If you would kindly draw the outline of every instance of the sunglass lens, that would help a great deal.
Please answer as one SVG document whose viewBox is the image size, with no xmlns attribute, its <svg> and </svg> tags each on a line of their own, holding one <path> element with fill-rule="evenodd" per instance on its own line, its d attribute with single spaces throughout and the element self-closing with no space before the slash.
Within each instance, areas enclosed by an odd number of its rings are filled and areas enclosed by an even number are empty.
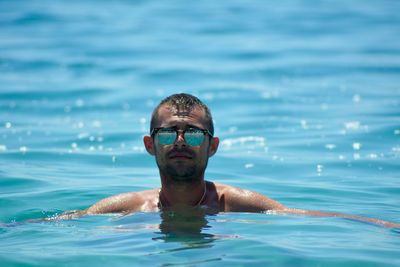
<svg viewBox="0 0 400 267">
<path fill-rule="evenodd" d="M 198 131 L 197 130 L 193 131 L 187 131 L 185 134 L 185 140 L 188 145 L 193 146 L 199 146 L 203 143 L 204 139 L 204 134 L 202 131 Z"/>
<path fill-rule="evenodd" d="M 160 144 L 165 145 L 169 145 L 174 143 L 176 139 L 176 131 L 167 129 L 162 129 L 164 130 L 160 130 L 157 135 L 158 136 L 158 140 Z"/>
</svg>

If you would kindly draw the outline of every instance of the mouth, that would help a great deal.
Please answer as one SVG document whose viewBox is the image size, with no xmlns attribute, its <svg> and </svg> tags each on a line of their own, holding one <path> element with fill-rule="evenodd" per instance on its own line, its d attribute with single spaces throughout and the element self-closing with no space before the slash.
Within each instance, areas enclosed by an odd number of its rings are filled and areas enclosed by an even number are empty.
<svg viewBox="0 0 400 267">
<path fill-rule="evenodd" d="M 186 152 L 172 152 L 169 156 L 170 159 L 176 159 L 180 160 L 191 159 L 193 158 L 192 155 Z"/>
</svg>

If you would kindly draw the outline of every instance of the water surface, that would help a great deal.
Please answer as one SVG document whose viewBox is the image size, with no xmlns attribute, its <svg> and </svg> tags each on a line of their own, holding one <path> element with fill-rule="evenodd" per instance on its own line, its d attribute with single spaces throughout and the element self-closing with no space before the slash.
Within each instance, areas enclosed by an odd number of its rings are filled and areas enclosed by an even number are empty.
<svg viewBox="0 0 400 267">
<path fill-rule="evenodd" d="M 18 224 L 29 219 L 51 216 L 66 210 L 85 208 L 102 198 L 122 192 L 143 190 L 159 186 L 158 172 L 154 160 L 143 148 L 142 137 L 148 132 L 150 115 L 156 104 L 165 96 L 179 92 L 193 93 L 209 104 L 214 117 L 216 133 L 221 139 L 220 151 L 210 160 L 206 179 L 258 191 L 290 207 L 341 212 L 399 222 L 400 92 L 399 5 L 398 1 L 282 1 L 275 3 L 260 1 L 202 1 L 194 4 L 183 1 L 88 1 L 0 1 L 0 222 L 9 225 L 0 227 L 0 261 L 2 266 L 80 266 L 95 265 L 218 266 L 224 264 L 235 266 L 399 266 L 400 231 L 344 219 L 240 213 L 200 214 L 137 213 L 128 215 L 94 216 L 67 221 Z"/>
</svg>

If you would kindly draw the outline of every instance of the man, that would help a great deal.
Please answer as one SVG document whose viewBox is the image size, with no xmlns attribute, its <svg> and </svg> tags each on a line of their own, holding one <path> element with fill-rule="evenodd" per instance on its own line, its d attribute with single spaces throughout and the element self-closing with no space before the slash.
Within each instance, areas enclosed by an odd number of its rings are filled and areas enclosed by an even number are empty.
<svg viewBox="0 0 400 267">
<path fill-rule="evenodd" d="M 164 99 L 155 109 L 152 115 L 149 136 L 145 136 L 143 140 L 147 152 L 155 157 L 159 170 L 161 182 L 161 188 L 138 192 L 130 192 L 109 197 L 100 201 L 79 214 L 80 215 L 107 213 L 122 213 L 156 211 L 167 209 L 182 209 L 199 206 L 218 212 L 264 212 L 269 211 L 279 213 L 318 216 L 340 217 L 370 222 L 388 227 L 400 227 L 400 224 L 364 217 L 327 212 L 309 211 L 289 208 L 261 194 L 227 185 L 206 181 L 204 175 L 209 158 L 217 152 L 219 141 L 218 137 L 215 138 L 212 117 L 209 108 L 197 98 L 188 94 L 175 94 Z"/>
</svg>

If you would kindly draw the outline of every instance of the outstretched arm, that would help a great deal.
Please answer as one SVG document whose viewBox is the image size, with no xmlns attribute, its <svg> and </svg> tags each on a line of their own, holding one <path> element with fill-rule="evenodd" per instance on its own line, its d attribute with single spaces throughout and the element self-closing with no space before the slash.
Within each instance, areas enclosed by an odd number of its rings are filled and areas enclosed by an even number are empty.
<svg viewBox="0 0 400 267">
<path fill-rule="evenodd" d="M 61 214 L 46 218 L 34 219 L 28 220 L 28 222 L 38 222 L 45 221 L 62 220 L 66 220 L 78 218 L 82 216 L 89 215 L 111 213 L 121 213 L 130 211 L 135 209 L 138 205 L 138 203 L 141 199 L 140 193 L 125 193 L 117 195 L 112 196 L 101 200 L 84 210 L 70 210 L 65 212 Z"/>
<path fill-rule="evenodd" d="M 140 210 L 141 206 L 143 203 L 143 195 L 145 195 L 147 191 L 141 192 L 134 192 L 124 193 L 112 196 L 101 200 L 96 203 L 84 211 L 84 215 L 100 214 L 109 213 L 116 213 L 134 211 Z"/>
<path fill-rule="evenodd" d="M 289 208 L 284 208 L 286 209 L 281 209 L 275 210 L 276 212 L 284 214 L 306 215 L 307 216 L 328 217 L 333 217 L 349 219 L 365 222 L 371 223 L 379 225 L 390 228 L 400 228 L 400 223 L 395 223 L 378 219 L 360 216 L 344 214 L 332 212 L 314 211 Z"/>
<path fill-rule="evenodd" d="M 400 223 L 390 222 L 378 219 L 354 215 L 342 214 L 341 213 L 317 211 L 289 208 L 276 201 L 273 200 L 261 194 L 251 191 L 229 186 L 225 185 L 219 185 L 224 196 L 225 200 L 225 206 L 224 211 L 253 212 L 266 212 L 271 211 L 280 214 L 290 214 L 323 217 L 333 217 L 349 219 L 371 223 L 391 228 L 400 228 Z"/>
</svg>

